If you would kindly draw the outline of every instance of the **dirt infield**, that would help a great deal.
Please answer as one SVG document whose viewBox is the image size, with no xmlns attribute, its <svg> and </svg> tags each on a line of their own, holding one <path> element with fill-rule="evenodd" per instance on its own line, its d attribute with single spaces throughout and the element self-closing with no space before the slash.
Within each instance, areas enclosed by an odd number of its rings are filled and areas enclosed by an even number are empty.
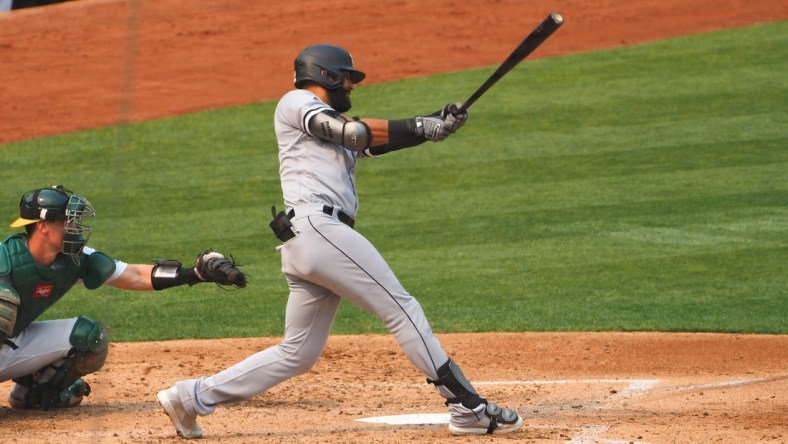
<svg viewBox="0 0 788 444">
<path fill-rule="evenodd" d="M 371 83 L 498 63 L 552 9 L 564 14 L 567 23 L 534 54 L 534 58 L 628 44 L 685 34 L 788 18 L 788 3 L 735 0 L 652 0 L 462 1 L 405 0 L 378 2 L 300 0 L 295 2 L 174 0 L 145 1 L 93 0 L 0 14 L 0 143 L 53 134 L 276 98 L 290 87 L 292 58 L 305 45 L 322 40 L 348 46 Z M 788 336 L 634 333 L 439 334 L 442 343 L 486 397 L 516 409 L 527 419 L 523 431 L 509 436 L 457 438 L 445 431 L 445 406 L 388 336 L 334 336 L 316 368 L 244 403 L 220 408 L 216 414 L 201 419 L 207 442 L 378 443 L 426 442 L 641 443 L 788 443 Z M 0 401 L 0 441 L 12 443 L 176 442 L 174 431 L 154 400 L 156 392 L 180 379 L 211 374 L 277 342 L 277 338 L 113 344 L 105 369 L 87 378 L 95 391 L 79 408 L 51 412 L 17 411 Z M 406 424 L 369 422 L 369 418 L 395 416 Z M 0 383 L 0 395 L 5 396 L 12 384 Z"/>
<path fill-rule="evenodd" d="M 415 442 L 446 443 L 470 442 L 593 443 L 782 443 L 788 441 L 788 336 L 634 333 L 439 334 L 442 344 L 458 361 L 483 395 L 516 409 L 525 417 L 526 427 L 519 433 L 492 437 L 454 438 L 443 423 L 397 425 L 362 422 L 358 419 L 398 415 L 447 414 L 441 399 L 407 360 L 390 336 L 332 336 L 321 360 L 311 372 L 288 381 L 247 402 L 219 408 L 215 414 L 199 419 L 205 431 L 205 442 L 242 443 L 276 442 L 289 443 L 391 443 Z M 141 442 L 172 442 L 178 440 L 155 400 L 156 392 L 180 379 L 213 373 L 277 342 L 274 338 L 112 344 L 107 366 L 88 378 L 95 392 L 78 408 L 52 412 L 22 411 L 0 407 L 0 427 L 4 442 L 24 443 Z M 0 392 L 5 393 L 11 383 L 0 384 Z"/>
</svg>

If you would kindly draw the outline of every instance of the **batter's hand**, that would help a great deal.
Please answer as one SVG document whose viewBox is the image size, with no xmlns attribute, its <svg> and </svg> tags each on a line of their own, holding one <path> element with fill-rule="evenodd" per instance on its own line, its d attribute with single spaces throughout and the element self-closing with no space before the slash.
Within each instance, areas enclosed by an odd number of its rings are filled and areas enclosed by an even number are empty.
<svg viewBox="0 0 788 444">
<path fill-rule="evenodd" d="M 416 135 L 423 137 L 430 141 L 439 142 L 444 140 L 452 133 L 449 129 L 444 119 L 438 116 L 416 116 L 415 120 L 416 122 Z"/>
<path fill-rule="evenodd" d="M 468 121 L 468 114 L 467 110 L 460 113 L 459 110 L 461 103 L 451 103 L 444 106 L 441 110 L 440 116 L 443 118 L 450 132 L 454 133 L 462 127 Z"/>
</svg>

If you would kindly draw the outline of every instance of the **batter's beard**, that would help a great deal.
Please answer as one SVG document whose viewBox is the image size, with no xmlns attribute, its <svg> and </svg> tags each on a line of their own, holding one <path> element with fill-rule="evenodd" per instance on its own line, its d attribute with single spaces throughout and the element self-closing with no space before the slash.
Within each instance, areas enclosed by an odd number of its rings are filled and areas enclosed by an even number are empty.
<svg viewBox="0 0 788 444">
<path fill-rule="evenodd" d="M 337 111 L 341 113 L 345 112 L 350 110 L 351 104 L 349 96 L 345 88 L 339 87 L 339 88 L 328 90 L 328 97 L 331 103 L 332 108 Z"/>
</svg>

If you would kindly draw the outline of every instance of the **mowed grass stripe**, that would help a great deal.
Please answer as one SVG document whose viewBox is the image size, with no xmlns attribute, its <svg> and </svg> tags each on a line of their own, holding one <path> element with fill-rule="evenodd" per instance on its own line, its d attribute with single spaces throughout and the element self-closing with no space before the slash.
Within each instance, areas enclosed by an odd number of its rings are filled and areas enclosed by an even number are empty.
<svg viewBox="0 0 788 444">
<path fill-rule="evenodd" d="M 779 22 L 604 51 L 525 61 L 473 105 L 469 125 L 449 140 L 362 161 L 357 169 L 361 204 L 358 229 L 377 245 L 407 289 L 419 298 L 436 332 L 641 330 L 788 333 L 788 280 L 783 266 L 788 258 L 788 132 L 788 84 L 788 22 Z M 148 262 L 153 258 L 172 257 L 188 261 L 206 246 L 233 253 L 250 273 L 250 288 L 230 293 L 209 285 L 150 294 L 124 293 L 110 288 L 92 292 L 77 288 L 44 316 L 52 319 L 85 313 L 111 325 L 115 340 L 281 335 L 287 290 L 268 225 L 271 204 L 282 207 L 272 120 L 274 101 L 113 128 L 101 129 L 2 145 L 7 160 L 0 196 L 9 222 L 22 192 L 49 183 L 63 183 L 86 194 L 99 211 L 91 244 L 127 261 Z M 353 114 L 395 118 L 430 112 L 473 91 L 495 68 L 491 67 L 356 88 Z M 379 320 L 345 303 L 333 329 L 339 333 L 384 332 Z M 41 155 L 54 161 L 41 165 Z"/>
</svg>

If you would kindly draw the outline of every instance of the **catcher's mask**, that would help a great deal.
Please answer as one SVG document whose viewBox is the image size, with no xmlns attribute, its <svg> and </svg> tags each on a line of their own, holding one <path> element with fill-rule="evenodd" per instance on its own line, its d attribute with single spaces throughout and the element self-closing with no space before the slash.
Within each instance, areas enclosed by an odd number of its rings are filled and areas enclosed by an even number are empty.
<svg viewBox="0 0 788 444">
<path fill-rule="evenodd" d="M 305 48 L 296 58 L 294 64 L 294 83 L 297 88 L 302 88 L 306 81 L 313 81 L 329 90 L 333 90 L 342 87 L 344 82 L 343 72 L 349 72 L 351 81 L 355 84 L 360 82 L 365 78 L 366 74 L 354 68 L 352 56 L 344 49 L 337 46 L 325 44 L 317 44 Z"/>
<path fill-rule="evenodd" d="M 70 257 L 76 265 L 80 264 L 79 256 L 87 242 L 92 228 L 83 224 L 83 217 L 95 217 L 95 212 L 91 204 L 84 197 L 65 188 L 61 184 L 47 188 L 36 189 L 25 194 L 20 201 L 20 217 L 12 223 L 10 227 L 21 227 L 43 220 L 51 221 L 58 220 L 64 220 L 63 252 Z"/>
</svg>

